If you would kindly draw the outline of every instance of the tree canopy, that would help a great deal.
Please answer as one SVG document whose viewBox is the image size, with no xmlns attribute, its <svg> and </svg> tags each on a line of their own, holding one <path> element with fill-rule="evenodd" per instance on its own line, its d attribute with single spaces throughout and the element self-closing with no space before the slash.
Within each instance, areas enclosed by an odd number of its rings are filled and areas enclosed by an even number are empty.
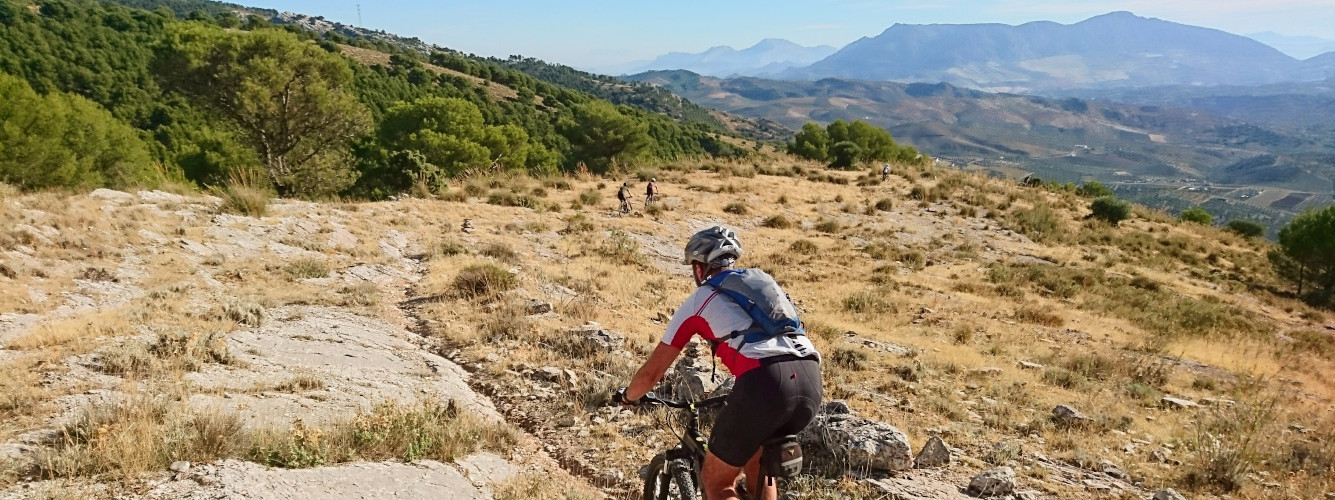
<svg viewBox="0 0 1335 500">
<path fill-rule="evenodd" d="M 1319 210 L 1308 210 L 1280 229 L 1278 236 L 1279 249 L 1271 252 L 1270 257 L 1280 275 L 1296 285 L 1298 295 L 1324 306 L 1333 306 L 1332 299 L 1335 295 L 1335 205 Z"/>
<path fill-rule="evenodd" d="M 852 168 L 858 163 L 881 161 L 897 161 L 905 163 L 913 163 L 927 161 L 926 157 L 920 154 L 911 146 L 896 144 L 888 131 L 859 120 L 849 123 L 842 120 L 834 120 L 823 129 L 812 121 L 805 124 L 788 145 L 787 150 L 790 154 L 818 161 L 831 161 L 830 166 L 836 168 Z"/>
</svg>

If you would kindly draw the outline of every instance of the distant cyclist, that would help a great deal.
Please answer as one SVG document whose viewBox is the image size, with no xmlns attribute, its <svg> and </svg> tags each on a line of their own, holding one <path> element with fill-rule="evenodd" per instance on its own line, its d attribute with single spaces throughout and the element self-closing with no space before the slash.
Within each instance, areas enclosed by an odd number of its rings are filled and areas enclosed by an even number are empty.
<svg viewBox="0 0 1335 500">
<path fill-rule="evenodd" d="M 618 191 L 617 196 L 620 203 L 620 210 L 624 213 L 631 213 L 631 205 L 629 201 L 632 196 L 631 191 L 627 182 L 623 182 L 623 184 Z"/>
<path fill-rule="evenodd" d="M 613 397 L 620 403 L 634 405 L 657 384 L 691 338 L 697 334 L 713 346 L 715 354 L 736 378 L 734 387 L 715 422 L 701 476 L 702 488 L 708 500 L 739 499 L 736 483 L 744 469 L 747 479 L 747 489 L 753 498 L 773 500 L 778 497 L 775 484 L 759 485 L 762 451 L 779 438 L 800 433 L 815 416 L 823 396 L 819 354 L 803 332 L 793 304 L 773 279 L 758 269 L 734 269 L 734 263 L 743 253 L 734 231 L 717 226 L 696 233 L 685 246 L 685 263 L 690 265 L 697 288 L 676 311 L 662 339 L 629 384 Z M 738 296 L 750 303 L 757 316 L 747 312 L 739 303 Z M 771 461 L 781 454 L 766 455 Z"/>
<path fill-rule="evenodd" d="M 646 187 L 646 199 L 645 203 L 646 209 L 651 204 L 657 201 L 659 192 L 658 186 L 656 182 L 656 178 L 651 178 Z"/>
<path fill-rule="evenodd" d="M 884 182 L 888 180 L 888 176 L 890 173 L 890 166 L 887 162 L 887 164 L 884 164 L 882 171 L 882 181 Z"/>
</svg>

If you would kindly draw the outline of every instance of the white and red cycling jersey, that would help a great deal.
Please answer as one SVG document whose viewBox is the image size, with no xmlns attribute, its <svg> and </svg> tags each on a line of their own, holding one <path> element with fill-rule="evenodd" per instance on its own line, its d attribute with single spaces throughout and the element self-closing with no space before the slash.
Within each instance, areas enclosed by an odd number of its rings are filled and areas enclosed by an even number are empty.
<svg viewBox="0 0 1335 500">
<path fill-rule="evenodd" d="M 782 336 L 772 337 L 759 342 L 745 343 L 742 337 L 733 338 L 726 343 L 719 343 L 720 339 L 736 331 L 744 330 L 751 327 L 753 320 L 736 302 L 710 286 L 700 286 L 685 301 L 672 317 L 661 342 L 682 350 L 695 334 L 712 344 L 717 344 L 716 354 L 732 375 L 738 376 L 761 365 L 761 359 L 778 356 L 811 357 L 818 360 L 819 354 L 807 336 Z"/>
</svg>

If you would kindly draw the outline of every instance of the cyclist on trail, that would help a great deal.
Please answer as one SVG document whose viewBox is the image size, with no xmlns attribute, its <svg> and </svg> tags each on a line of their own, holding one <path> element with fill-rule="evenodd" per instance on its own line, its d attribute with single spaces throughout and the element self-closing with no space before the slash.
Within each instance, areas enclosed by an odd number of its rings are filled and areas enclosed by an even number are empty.
<svg viewBox="0 0 1335 500">
<path fill-rule="evenodd" d="M 823 396 L 819 355 L 797 321 L 795 308 L 773 279 L 758 269 L 736 269 L 732 266 L 743 253 L 734 231 L 717 226 L 696 233 L 685 246 L 685 263 L 691 266 L 693 278 L 698 287 L 674 314 L 662 339 L 628 385 L 613 397 L 620 403 L 634 405 L 658 383 L 693 335 L 699 335 L 713 346 L 715 354 L 736 378 L 734 387 L 716 420 L 701 475 L 701 485 L 707 500 L 738 499 L 736 483 L 744 469 L 748 482 L 746 488 L 756 499 L 777 499 L 775 484 L 759 485 L 762 448 L 774 438 L 799 434 L 815 417 Z M 758 297 L 749 303 L 751 311 L 768 310 L 770 317 L 787 316 L 789 326 L 778 334 L 761 330 L 761 319 L 745 310 L 736 297 L 739 289 L 746 292 L 741 300 Z"/>
<path fill-rule="evenodd" d="M 657 200 L 658 190 L 658 186 L 656 182 L 656 178 L 652 178 L 649 182 L 646 187 L 646 199 L 645 203 L 646 207 Z"/>
<path fill-rule="evenodd" d="M 890 166 L 887 162 L 887 164 L 884 164 L 882 171 L 882 180 L 883 182 L 887 180 L 890 173 Z"/>
<path fill-rule="evenodd" d="M 631 210 L 629 199 L 633 196 L 629 187 L 628 182 L 623 182 L 623 184 L 618 191 L 617 196 L 620 203 L 620 210 L 625 213 L 629 213 Z"/>
</svg>

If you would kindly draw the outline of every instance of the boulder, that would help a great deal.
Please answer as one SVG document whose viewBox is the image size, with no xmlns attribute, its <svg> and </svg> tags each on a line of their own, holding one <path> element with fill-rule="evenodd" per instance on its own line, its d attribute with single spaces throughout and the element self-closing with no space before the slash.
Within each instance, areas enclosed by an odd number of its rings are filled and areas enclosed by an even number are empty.
<svg viewBox="0 0 1335 500">
<path fill-rule="evenodd" d="M 1059 424 L 1069 426 L 1081 425 L 1089 422 L 1093 420 L 1074 408 L 1066 405 L 1058 405 L 1052 411 L 1055 421 Z"/>
<path fill-rule="evenodd" d="M 821 414 L 799 435 L 799 439 L 807 449 L 816 450 L 818 454 L 826 455 L 845 462 L 851 468 L 878 471 L 901 471 L 911 469 L 914 465 L 913 451 L 906 435 L 891 425 L 845 414 Z"/>
<path fill-rule="evenodd" d="M 1172 488 L 1168 488 L 1157 492 L 1152 496 L 1152 500 L 1186 500 L 1184 496 L 1180 494 Z"/>
<path fill-rule="evenodd" d="M 926 468 L 947 465 L 951 462 L 951 457 L 949 449 L 944 442 L 939 436 L 933 436 L 927 442 L 919 453 L 915 461 L 917 468 Z"/>
<path fill-rule="evenodd" d="M 972 478 L 968 488 L 969 492 L 978 496 L 1001 496 L 1010 495 L 1016 488 L 1016 479 L 1014 470 L 1010 467 L 1003 466 L 986 471 Z"/>
</svg>

